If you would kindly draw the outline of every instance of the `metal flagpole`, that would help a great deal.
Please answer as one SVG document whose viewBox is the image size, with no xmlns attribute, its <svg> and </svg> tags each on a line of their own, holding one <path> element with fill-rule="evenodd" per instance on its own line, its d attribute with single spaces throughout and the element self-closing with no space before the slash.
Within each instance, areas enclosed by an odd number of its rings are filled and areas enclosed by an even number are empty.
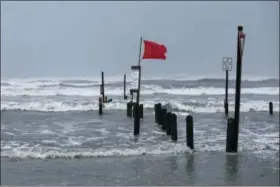
<svg viewBox="0 0 280 187">
<path fill-rule="evenodd" d="M 137 98 L 136 102 L 138 106 L 139 105 L 140 95 L 141 78 L 141 68 L 140 64 L 141 60 L 141 55 L 142 49 L 141 51 L 142 45 L 142 40 L 143 40 L 141 36 L 140 38 L 140 44 L 139 53 L 139 57 L 138 61 L 139 59 L 138 64 L 139 67 L 138 72 L 139 72 L 138 77 L 138 89 Z"/>
</svg>

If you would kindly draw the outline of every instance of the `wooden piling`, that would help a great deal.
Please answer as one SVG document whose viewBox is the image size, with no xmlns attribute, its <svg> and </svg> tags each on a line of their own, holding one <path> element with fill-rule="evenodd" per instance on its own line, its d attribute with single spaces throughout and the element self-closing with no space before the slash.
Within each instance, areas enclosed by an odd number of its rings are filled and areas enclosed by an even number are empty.
<svg viewBox="0 0 280 187">
<path fill-rule="evenodd" d="M 243 33 L 243 28 L 242 26 L 238 26 L 237 41 L 237 56 L 236 75 L 236 79 L 235 98 L 235 110 L 234 117 L 235 123 L 234 121 L 237 130 L 234 130 L 233 133 L 234 138 L 232 139 L 236 140 L 234 142 L 236 145 L 232 147 L 234 148 L 232 150 L 237 152 L 238 148 L 238 140 L 239 126 L 240 110 L 240 106 L 241 88 L 241 84 L 242 66 L 242 59 L 243 49 L 241 49 L 241 45 L 240 37 Z"/>
<path fill-rule="evenodd" d="M 269 102 L 269 114 L 272 115 L 273 115 L 273 103 L 271 102 Z"/>
<path fill-rule="evenodd" d="M 161 123 L 160 119 L 161 121 L 160 117 L 161 119 L 161 103 L 158 103 L 157 110 L 157 122 L 158 120 L 157 124 L 160 125 Z"/>
<path fill-rule="evenodd" d="M 228 103 L 225 99 L 224 104 L 225 115 L 228 116 Z"/>
<path fill-rule="evenodd" d="M 154 119 L 157 124 L 158 122 L 158 112 L 157 114 L 158 103 L 156 104 L 154 104 Z"/>
<path fill-rule="evenodd" d="M 127 103 L 127 117 L 132 117 L 132 102 L 131 101 Z"/>
<path fill-rule="evenodd" d="M 171 140 L 175 142 L 177 141 L 177 118 L 176 114 L 172 114 L 172 118 L 170 119 L 172 119 L 171 128 Z"/>
<path fill-rule="evenodd" d="M 136 112 L 136 107 L 137 103 L 133 102 L 132 105 L 132 115 L 134 119 L 136 115 L 137 110 Z"/>
<path fill-rule="evenodd" d="M 186 118 L 186 141 L 187 145 L 190 149 L 194 149 L 194 145 L 193 130 L 193 117 L 190 115 L 189 114 Z"/>
<path fill-rule="evenodd" d="M 162 109 L 161 104 L 159 104 L 158 109 L 158 125 L 162 125 L 163 121 L 162 114 Z"/>
<path fill-rule="evenodd" d="M 139 118 L 142 119 L 143 119 L 143 104 L 140 104 L 139 107 Z"/>
<path fill-rule="evenodd" d="M 171 131 L 172 121 L 172 113 L 170 112 L 169 111 L 166 115 L 166 135 L 171 135 Z"/>
<path fill-rule="evenodd" d="M 164 107 L 164 109 L 162 109 L 161 114 L 162 121 L 161 121 L 162 123 L 161 126 L 162 124 L 161 128 L 164 132 L 166 129 L 166 121 L 167 111 Z"/>
<path fill-rule="evenodd" d="M 238 151 L 238 140 L 236 134 L 238 134 L 238 128 L 236 124 L 236 120 L 233 118 L 229 118 L 228 121 L 227 125 L 227 129 L 226 146 L 226 152 L 235 153 Z"/>
<path fill-rule="evenodd" d="M 134 120 L 134 136 L 138 136 L 140 132 L 140 126 L 139 111 L 139 105 L 136 103 L 134 106 L 135 113 Z"/>
<path fill-rule="evenodd" d="M 102 97 L 99 97 L 99 115 L 102 115 L 103 113 L 103 106 Z"/>
</svg>

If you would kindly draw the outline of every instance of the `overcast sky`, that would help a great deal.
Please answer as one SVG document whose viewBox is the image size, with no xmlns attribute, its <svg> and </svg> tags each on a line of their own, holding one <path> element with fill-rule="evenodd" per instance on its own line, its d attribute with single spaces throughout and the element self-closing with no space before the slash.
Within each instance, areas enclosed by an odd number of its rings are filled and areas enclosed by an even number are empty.
<svg viewBox="0 0 280 187">
<path fill-rule="evenodd" d="M 227 56 L 233 57 L 235 68 L 236 58 L 236 50 L 237 26 L 240 24 L 244 26 L 244 30 L 247 34 L 243 62 L 243 76 L 271 76 L 278 77 L 279 73 L 279 1 L 231 2 L 224 1 L 216 2 L 187 2 L 182 1 L 174 2 L 150 2 L 146 1 L 140 2 L 101 2 L 79 1 L 65 2 L 46 1 L 40 2 L 5 2 L 1 1 L 1 77 L 70 77 L 75 76 L 86 77 L 99 75 L 101 70 L 110 75 L 119 75 L 130 71 L 130 66 L 138 62 L 140 36 L 147 40 L 151 40 L 167 45 L 167 60 L 142 60 L 144 75 L 155 74 L 159 75 L 184 73 L 188 75 L 206 76 L 213 75 L 224 75 L 221 69 L 222 57 Z M 235 71 L 230 74 L 235 75 Z"/>
</svg>

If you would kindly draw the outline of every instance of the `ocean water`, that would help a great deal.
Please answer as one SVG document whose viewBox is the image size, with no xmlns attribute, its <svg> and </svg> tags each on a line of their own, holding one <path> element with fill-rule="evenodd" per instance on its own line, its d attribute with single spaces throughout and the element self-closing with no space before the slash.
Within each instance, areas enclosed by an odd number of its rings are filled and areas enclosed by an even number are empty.
<svg viewBox="0 0 280 187">
<path fill-rule="evenodd" d="M 123 87 L 122 76 L 116 77 L 109 77 L 105 77 L 105 94 L 114 101 L 105 105 L 103 117 L 98 115 L 98 100 L 100 88 L 100 78 L 44 78 L 22 79 L 1 79 L 1 185 L 8 185 L 260 185 L 279 185 L 279 80 L 271 78 L 244 78 L 242 82 L 239 145 L 239 153 L 231 154 L 225 154 L 226 128 L 226 118 L 223 110 L 224 90 L 225 80 L 220 78 L 191 77 L 151 77 L 143 78 L 141 88 L 141 101 L 144 105 L 144 118 L 141 122 L 140 137 L 133 137 L 133 120 L 126 117 L 126 103 L 123 99 Z M 175 144 L 154 122 L 153 105 L 159 102 L 169 104 L 170 108 L 178 117 L 178 140 Z M 189 150 L 186 146 L 186 128 L 185 117 L 190 114 L 194 117 L 194 131 L 195 151 Z M 235 80 L 229 80 L 229 116 L 233 116 Z M 127 82 L 127 90 L 136 87 L 136 75 L 129 75 Z M 274 115 L 268 115 L 268 102 L 274 102 Z"/>
</svg>

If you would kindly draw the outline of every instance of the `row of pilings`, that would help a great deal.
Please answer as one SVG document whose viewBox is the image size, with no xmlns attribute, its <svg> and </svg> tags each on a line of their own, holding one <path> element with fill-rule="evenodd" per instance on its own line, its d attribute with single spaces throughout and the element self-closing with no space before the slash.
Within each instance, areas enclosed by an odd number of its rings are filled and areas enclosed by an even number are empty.
<svg viewBox="0 0 280 187">
<path fill-rule="evenodd" d="M 154 119 L 156 123 L 160 128 L 161 130 L 165 132 L 168 137 L 169 135 L 173 142 L 177 142 L 178 137 L 177 128 L 177 115 L 171 112 L 168 112 L 166 108 L 161 105 L 161 102 L 154 105 Z M 133 93 L 138 90 L 131 89 L 131 101 L 127 102 L 126 111 L 127 117 L 134 118 L 134 135 L 136 136 L 140 134 L 140 119 L 143 119 L 143 112 L 144 108 L 142 104 L 137 105 L 137 103 L 133 101 Z M 226 149 L 227 152 L 237 152 L 238 132 L 239 131 L 235 118 L 230 117 L 227 121 L 227 126 Z M 193 126 L 193 117 L 190 115 L 186 117 L 186 143 L 189 148 L 194 150 Z M 103 115 L 103 109 L 105 104 L 111 102 L 113 99 L 108 99 L 105 95 L 104 73 L 102 71 L 101 78 L 100 92 L 99 103 L 99 115 Z M 269 114 L 273 116 L 273 103 L 269 101 Z M 225 101 L 225 109 L 226 117 L 228 114 L 228 105 Z M 124 92 L 124 101 L 128 98 Z M 124 89 L 126 86 L 126 81 L 124 77 Z"/>
<path fill-rule="evenodd" d="M 154 105 L 154 118 L 155 122 L 159 127 L 161 130 L 165 132 L 167 136 L 171 136 L 170 137 L 173 142 L 177 142 L 178 138 L 177 121 L 177 115 L 171 112 L 167 112 L 166 108 L 162 107 L 161 103 L 158 103 Z M 193 117 L 190 115 L 186 117 L 186 143 L 187 145 L 190 149 L 194 149 L 193 127 Z M 135 118 L 137 116 L 135 112 L 137 111 L 136 106 L 137 108 L 137 103 L 131 101 L 127 103 L 126 111 L 127 115 L 127 117 L 131 117 Z M 138 116 L 143 119 L 143 104 L 139 104 L 139 114 Z M 138 127 L 134 125 L 134 131 L 138 132 L 137 134 L 133 133 L 135 134 L 133 135 L 139 135 L 139 131 L 139 127 Z"/>
</svg>

